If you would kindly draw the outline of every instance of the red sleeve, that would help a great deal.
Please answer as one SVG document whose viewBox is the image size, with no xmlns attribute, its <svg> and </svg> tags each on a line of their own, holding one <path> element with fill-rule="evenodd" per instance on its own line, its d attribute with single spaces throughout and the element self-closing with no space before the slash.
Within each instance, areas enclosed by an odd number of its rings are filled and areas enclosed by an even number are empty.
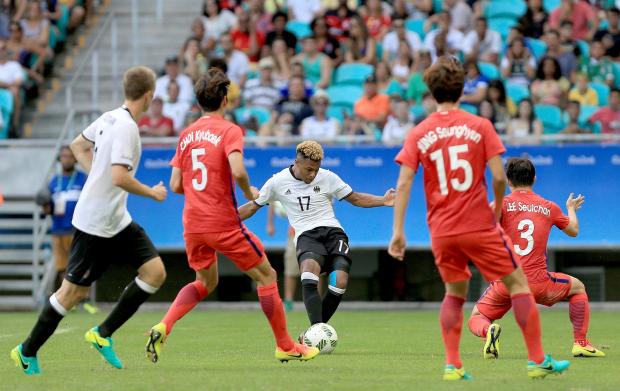
<svg viewBox="0 0 620 391">
<path fill-rule="evenodd" d="M 237 151 L 243 153 L 243 144 L 244 146 L 243 137 L 243 133 L 242 129 L 238 126 L 234 125 L 226 132 L 226 136 L 224 139 L 225 146 L 224 144 L 225 155 L 227 156 L 231 153 Z"/>
<path fill-rule="evenodd" d="M 181 156 L 182 152 L 180 149 L 180 142 L 177 146 L 175 154 L 171 160 L 169 164 L 170 164 L 170 166 L 177 168 L 182 168 L 181 165 Z"/>
<path fill-rule="evenodd" d="M 395 159 L 396 163 L 407 166 L 416 172 L 419 164 L 419 151 L 417 147 L 417 143 L 412 136 L 414 132 L 410 132 L 401 150 L 397 155 Z"/>
<path fill-rule="evenodd" d="M 569 217 L 563 214 L 562 210 L 561 209 L 557 204 L 553 203 L 551 203 L 551 219 L 553 224 L 561 230 L 563 230 L 568 226 L 569 222 Z"/>
<path fill-rule="evenodd" d="M 550 27 L 555 28 L 559 28 L 560 26 L 560 16 L 561 10 L 559 9 L 555 9 L 557 10 L 552 11 L 549 17 L 549 23 Z"/>
<path fill-rule="evenodd" d="M 504 154 L 506 150 L 499 136 L 490 121 L 486 120 L 483 122 L 484 132 L 483 136 L 484 140 L 485 156 L 486 161 L 495 156 Z"/>
</svg>

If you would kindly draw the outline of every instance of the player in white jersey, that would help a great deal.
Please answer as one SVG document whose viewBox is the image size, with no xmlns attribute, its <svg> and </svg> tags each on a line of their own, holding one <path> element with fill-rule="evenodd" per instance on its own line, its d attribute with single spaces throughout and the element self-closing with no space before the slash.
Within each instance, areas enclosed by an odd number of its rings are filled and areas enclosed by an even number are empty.
<svg viewBox="0 0 620 391">
<path fill-rule="evenodd" d="M 265 183 L 257 199 L 247 203 L 239 208 L 240 218 L 244 220 L 254 215 L 259 208 L 274 201 L 280 201 L 294 230 L 298 261 L 300 265 L 303 298 L 307 313 L 311 324 L 328 322 L 336 310 L 346 290 L 351 263 L 348 238 L 334 213 L 333 200 L 345 200 L 356 206 L 368 208 L 393 205 L 395 191 L 390 189 L 382 196 L 356 192 L 337 175 L 331 171 L 320 168 L 324 153 L 321 145 L 314 141 L 305 141 L 297 146 L 295 164 L 276 174 Z M 328 292 L 321 299 L 317 287 L 321 273 L 329 273 Z"/>
<path fill-rule="evenodd" d="M 36 355 L 39 349 L 53 333 L 66 313 L 88 295 L 91 284 L 99 278 L 112 262 L 124 262 L 138 270 L 138 276 L 126 287 L 114 309 L 100 325 L 89 330 L 84 338 L 113 366 L 119 369 L 123 366 L 114 351 L 111 337 L 165 281 L 165 269 L 162 261 L 144 230 L 132 220 L 126 208 L 128 192 L 161 201 L 166 198 L 167 191 L 161 182 L 153 187 L 146 186 L 134 178 L 139 163 L 141 151 L 139 132 L 135 119 L 147 110 L 152 99 L 155 86 L 155 73 L 150 69 L 142 66 L 129 69 L 124 75 L 123 82 L 125 101 L 123 106 L 105 113 L 80 134 L 71 144 L 71 148 L 78 161 L 89 174 L 77 204 L 72 222 L 76 230 L 71 246 L 71 251 L 67 272 L 60 288 L 46 302 L 33 329 L 27 339 L 11 351 L 12 360 L 29 376 L 41 373 Z"/>
</svg>

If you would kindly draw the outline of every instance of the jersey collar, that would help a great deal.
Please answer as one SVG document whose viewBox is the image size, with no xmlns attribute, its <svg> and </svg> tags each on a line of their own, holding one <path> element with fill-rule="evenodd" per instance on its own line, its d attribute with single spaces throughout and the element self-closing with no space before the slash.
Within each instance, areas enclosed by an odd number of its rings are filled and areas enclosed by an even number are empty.
<svg viewBox="0 0 620 391">
<path fill-rule="evenodd" d="M 299 181 L 303 181 L 302 180 L 296 177 L 293 170 L 293 165 L 290 165 L 289 167 L 289 171 L 292 177 L 297 180 Z"/>
</svg>

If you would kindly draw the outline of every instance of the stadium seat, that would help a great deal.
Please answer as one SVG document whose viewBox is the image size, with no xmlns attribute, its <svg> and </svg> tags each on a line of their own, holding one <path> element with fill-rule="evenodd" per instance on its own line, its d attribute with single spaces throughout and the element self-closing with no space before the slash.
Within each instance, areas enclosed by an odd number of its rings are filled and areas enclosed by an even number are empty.
<svg viewBox="0 0 620 391">
<path fill-rule="evenodd" d="M 459 105 L 459 107 L 460 109 L 475 115 L 479 114 L 478 113 L 478 108 L 475 106 L 470 104 L 464 103 L 463 103 Z"/>
<path fill-rule="evenodd" d="M 425 36 L 424 25 L 425 20 L 423 19 L 409 19 L 405 21 L 405 28 L 410 31 L 416 32 L 419 36 L 421 40 L 424 40 Z"/>
<path fill-rule="evenodd" d="M 550 14 L 550 13 L 561 5 L 561 0 L 543 0 L 543 7 L 546 12 Z"/>
<path fill-rule="evenodd" d="M 590 118 L 599 108 L 598 106 L 586 105 L 580 105 L 580 114 L 578 119 L 578 123 L 580 127 L 585 128 L 592 128 L 593 126 L 588 122 Z M 569 120 L 568 114 L 565 110 L 562 115 L 563 121 L 564 124 L 568 124 Z"/>
<path fill-rule="evenodd" d="M 327 116 L 333 118 L 337 119 L 340 123 L 344 123 L 345 116 L 345 112 L 347 116 L 353 115 L 352 114 L 352 110 L 351 106 L 347 105 L 330 105 L 327 110 Z"/>
<path fill-rule="evenodd" d="M 518 105 L 520 101 L 526 98 L 530 98 L 530 91 L 528 87 L 522 84 L 517 83 L 513 83 L 507 82 L 506 85 L 506 92 L 507 96 L 511 98 L 515 105 Z"/>
<path fill-rule="evenodd" d="M 492 18 L 502 17 L 507 18 L 518 19 L 523 16 L 527 9 L 526 3 L 522 0 L 513 0 L 509 1 L 493 1 L 487 4 L 484 10 L 485 17 L 489 19 Z"/>
<path fill-rule="evenodd" d="M 292 33 L 299 39 L 301 39 L 310 35 L 313 33 L 308 23 L 298 21 L 294 20 L 290 20 L 287 24 L 285 29 Z"/>
<path fill-rule="evenodd" d="M 424 105 L 419 104 L 417 105 L 412 105 L 410 108 L 410 113 L 414 118 L 414 120 L 417 120 L 418 118 L 426 116 L 426 112 L 423 106 Z"/>
<path fill-rule="evenodd" d="M 602 133 L 602 127 L 601 122 L 597 121 L 591 127 L 592 131 L 594 134 L 598 134 Z"/>
<path fill-rule="evenodd" d="M 2 116 L 3 124 L 0 130 L 0 139 L 4 139 L 8 137 L 8 131 L 10 126 L 12 113 L 13 113 L 13 96 L 10 91 L 4 89 L 0 89 L 0 111 Z"/>
<path fill-rule="evenodd" d="M 608 104 L 608 100 L 610 92 L 610 89 L 606 84 L 598 82 L 591 82 L 590 87 L 594 89 L 596 92 L 598 96 L 599 106 L 605 106 Z"/>
<path fill-rule="evenodd" d="M 382 42 L 378 41 L 377 41 L 375 45 L 375 53 L 378 60 L 381 61 L 383 58 L 383 46 Z"/>
<path fill-rule="evenodd" d="M 478 62 L 478 64 L 481 74 L 487 77 L 488 79 L 493 80 L 500 79 L 501 75 L 499 69 L 495 64 L 491 63 L 482 62 Z"/>
<path fill-rule="evenodd" d="M 251 116 L 255 117 L 259 126 L 261 126 L 267 122 L 268 122 L 271 114 L 269 110 L 265 108 L 259 107 L 241 107 L 234 110 L 235 117 L 238 122 L 243 122 L 247 120 Z"/>
<path fill-rule="evenodd" d="M 585 41 L 581 40 L 579 40 L 575 42 L 577 42 L 577 45 L 580 50 L 582 56 L 589 57 L 589 43 Z"/>
<path fill-rule="evenodd" d="M 374 72 L 374 68 L 372 65 L 357 63 L 350 64 L 343 64 L 337 69 L 336 74 L 334 78 L 334 85 L 346 84 L 350 84 L 358 86 L 362 85 L 368 76 L 369 76 Z"/>
<path fill-rule="evenodd" d="M 564 122 L 562 116 L 562 112 L 560 108 L 556 106 L 552 105 L 542 104 L 536 104 L 534 107 L 534 111 L 536 116 L 543 124 L 544 129 L 544 133 L 548 134 L 552 134 L 561 131 L 564 127 Z"/>
<path fill-rule="evenodd" d="M 546 54 L 547 50 L 547 44 L 543 41 L 539 39 L 531 38 L 527 38 L 527 44 L 537 61 L 538 61 Z"/>
<path fill-rule="evenodd" d="M 488 25 L 491 30 L 496 31 L 500 34 L 503 41 L 507 39 L 510 29 L 516 25 L 518 21 L 513 18 L 499 17 L 494 18 L 488 18 Z"/>
<path fill-rule="evenodd" d="M 437 13 L 443 10 L 443 0 L 433 0 L 433 9 L 435 13 Z"/>
<path fill-rule="evenodd" d="M 614 87 L 616 88 L 620 88 L 620 63 L 614 62 L 612 62 L 614 79 Z"/>
<path fill-rule="evenodd" d="M 361 86 L 345 85 L 337 85 L 328 87 L 327 91 L 330 101 L 331 105 L 346 105 L 352 108 L 356 101 L 361 97 L 363 93 L 363 89 Z"/>
<path fill-rule="evenodd" d="M 67 38 L 67 32 L 70 19 L 70 11 L 67 5 L 61 3 L 60 7 L 61 11 L 61 15 L 58 20 L 56 25 L 59 31 L 59 35 L 58 40 L 61 42 L 65 42 Z"/>
</svg>

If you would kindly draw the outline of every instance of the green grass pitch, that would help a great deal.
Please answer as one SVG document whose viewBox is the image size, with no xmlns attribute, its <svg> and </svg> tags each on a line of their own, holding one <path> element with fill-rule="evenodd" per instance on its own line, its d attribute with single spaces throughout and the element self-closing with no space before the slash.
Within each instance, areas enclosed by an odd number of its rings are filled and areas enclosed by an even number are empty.
<svg viewBox="0 0 620 391">
<path fill-rule="evenodd" d="M 549 377 L 543 380 L 529 380 L 526 375 L 526 355 L 518 328 L 511 313 L 502 320 L 501 359 L 490 361 L 482 359 L 480 340 L 472 336 L 464 326 L 461 350 L 465 368 L 473 374 L 472 382 L 445 383 L 441 379 L 443 364 L 443 350 L 436 311 L 404 311 L 394 312 L 340 311 L 331 322 L 339 334 L 339 345 L 333 354 L 321 356 L 307 363 L 293 362 L 282 364 L 273 359 L 274 345 L 270 329 L 260 311 L 195 311 L 177 323 L 158 364 L 153 364 L 144 358 L 145 332 L 162 317 L 162 312 L 140 312 L 115 334 L 115 347 L 126 368 L 118 371 L 105 363 L 83 340 L 84 332 L 104 318 L 103 314 L 93 316 L 82 313 L 72 313 L 62 322 L 58 332 L 38 353 L 43 376 L 25 377 L 9 358 L 9 351 L 27 335 L 36 317 L 36 313 L 0 313 L 0 390 L 167 390 L 425 390 L 574 390 L 620 390 L 618 312 L 595 312 L 591 314 L 590 331 L 592 342 L 604 347 L 607 357 L 600 359 L 573 359 L 570 355 L 572 335 L 567 311 L 548 311 L 542 310 L 544 350 L 559 359 L 572 359 L 572 364 L 566 375 Z M 288 316 L 291 335 L 295 336 L 307 326 L 305 312 L 294 312 Z"/>
</svg>

